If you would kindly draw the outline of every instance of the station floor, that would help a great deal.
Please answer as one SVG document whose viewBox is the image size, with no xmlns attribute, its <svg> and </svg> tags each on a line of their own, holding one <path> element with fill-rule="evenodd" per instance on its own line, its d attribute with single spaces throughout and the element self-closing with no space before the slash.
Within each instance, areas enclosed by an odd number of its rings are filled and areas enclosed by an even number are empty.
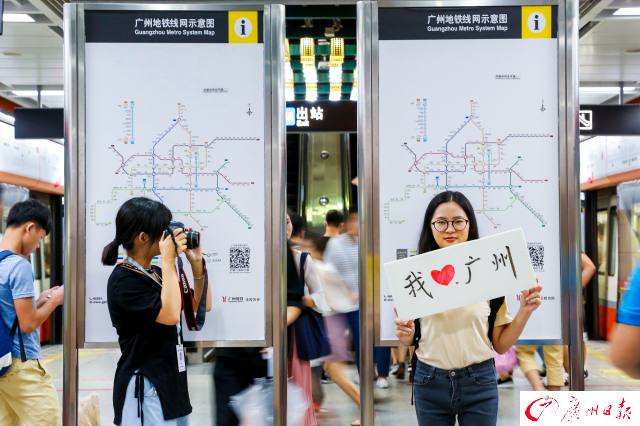
<svg viewBox="0 0 640 426">
<path fill-rule="evenodd" d="M 99 398 L 101 425 L 112 425 L 113 413 L 111 398 L 112 380 L 119 354 L 119 350 L 109 349 L 80 350 L 80 399 L 95 393 Z M 410 403 L 411 388 L 407 380 L 400 381 L 391 376 L 389 389 L 383 390 L 376 389 L 375 397 L 376 409 L 375 425 L 411 426 L 416 425 L 414 410 Z M 604 342 L 588 342 L 587 365 L 589 377 L 586 383 L 586 390 L 640 390 L 640 380 L 633 380 L 611 365 L 608 358 L 608 344 Z M 214 389 L 212 375 L 213 363 L 189 365 L 189 383 L 191 400 L 194 410 L 189 422 L 193 426 L 207 426 L 214 425 Z M 350 425 L 357 415 L 357 407 L 332 383 L 322 384 L 325 394 L 325 400 L 317 421 L 320 425 L 333 426 L 343 426 Z M 510 426 L 518 424 L 519 391 L 530 390 L 528 383 L 520 371 L 515 369 L 513 386 L 500 388 L 499 426 Z M 62 402 L 62 346 L 50 346 L 43 349 L 43 362 L 52 375 Z"/>
</svg>

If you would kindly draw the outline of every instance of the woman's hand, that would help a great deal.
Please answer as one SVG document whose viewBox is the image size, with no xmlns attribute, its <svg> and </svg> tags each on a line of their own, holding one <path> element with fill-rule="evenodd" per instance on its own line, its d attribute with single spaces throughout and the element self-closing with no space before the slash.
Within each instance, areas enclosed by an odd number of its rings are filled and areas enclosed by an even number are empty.
<svg viewBox="0 0 640 426">
<path fill-rule="evenodd" d="M 161 238 L 160 245 L 160 252 L 162 260 L 173 262 L 178 255 L 186 251 L 186 236 L 181 228 L 173 230 L 173 232 L 175 239 L 175 244 L 170 236 L 165 233 Z M 178 249 L 176 253 L 176 251 L 176 244 Z"/>
<path fill-rule="evenodd" d="M 316 306 L 315 300 L 310 296 L 303 296 L 302 301 L 303 305 L 308 308 L 315 308 Z"/>
<path fill-rule="evenodd" d="M 520 295 L 520 311 L 524 313 L 529 315 L 538 308 L 541 304 L 541 295 L 542 287 L 538 282 L 535 287 L 522 291 Z"/>
<path fill-rule="evenodd" d="M 403 345 L 408 346 L 412 346 L 414 342 L 413 343 L 415 332 L 415 325 L 413 320 L 400 320 L 398 317 L 397 311 L 394 306 L 394 311 L 396 315 L 395 324 L 395 333 L 398 338 Z"/>
</svg>

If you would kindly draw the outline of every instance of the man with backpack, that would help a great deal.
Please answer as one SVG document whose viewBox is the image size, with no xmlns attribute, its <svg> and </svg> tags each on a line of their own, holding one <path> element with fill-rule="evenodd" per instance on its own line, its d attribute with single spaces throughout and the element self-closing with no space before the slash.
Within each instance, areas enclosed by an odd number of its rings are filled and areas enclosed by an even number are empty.
<svg viewBox="0 0 640 426">
<path fill-rule="evenodd" d="M 49 232 L 51 222 L 50 213 L 47 207 L 36 200 L 32 199 L 15 204 L 10 210 L 7 219 L 7 228 L 0 244 L 0 425 L 7 426 L 26 424 L 33 426 L 60 426 L 60 410 L 57 394 L 51 377 L 43 367 L 40 361 L 40 338 L 39 327 L 64 300 L 63 287 L 54 287 L 42 293 L 38 299 L 35 298 L 33 272 L 27 257 L 38 248 L 41 240 Z M 7 365 L 7 360 L 12 358 L 11 364 Z"/>
</svg>

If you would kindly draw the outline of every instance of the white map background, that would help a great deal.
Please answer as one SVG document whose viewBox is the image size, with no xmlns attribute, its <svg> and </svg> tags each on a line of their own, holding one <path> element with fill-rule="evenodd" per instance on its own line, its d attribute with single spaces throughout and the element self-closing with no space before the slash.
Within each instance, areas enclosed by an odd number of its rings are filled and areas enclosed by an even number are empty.
<svg viewBox="0 0 640 426">
<path fill-rule="evenodd" d="M 426 207 L 433 196 L 447 189 L 463 192 L 471 201 L 478 217 L 481 236 L 520 227 L 524 229 L 527 241 L 538 249 L 544 247 L 544 265 L 540 264 L 537 273 L 544 287 L 544 302 L 527 325 L 521 339 L 561 339 L 559 231 L 557 40 L 518 40 L 456 40 L 380 41 L 379 110 L 380 265 L 397 258 L 398 251 L 415 254 Z M 381 282 L 381 340 L 395 340 L 393 329 L 393 304 L 383 271 L 378 271 Z M 509 300 L 510 311 L 514 316 L 519 305 L 514 295 Z"/>
<path fill-rule="evenodd" d="M 214 306 L 202 331 L 184 334 L 187 340 L 263 340 L 265 336 L 264 310 L 265 256 L 265 172 L 263 62 L 263 44 L 132 44 L 88 43 L 86 47 L 86 97 L 87 101 L 86 170 L 87 247 L 86 284 L 86 342 L 116 342 L 106 304 L 106 283 L 112 268 L 100 265 L 101 250 L 115 236 L 115 215 L 120 205 L 132 196 L 144 196 L 164 202 L 174 212 L 174 218 L 202 232 L 202 245 L 207 261 Z M 232 272 L 230 264 L 230 249 L 236 246 L 250 250 L 250 267 L 242 272 Z"/>
</svg>

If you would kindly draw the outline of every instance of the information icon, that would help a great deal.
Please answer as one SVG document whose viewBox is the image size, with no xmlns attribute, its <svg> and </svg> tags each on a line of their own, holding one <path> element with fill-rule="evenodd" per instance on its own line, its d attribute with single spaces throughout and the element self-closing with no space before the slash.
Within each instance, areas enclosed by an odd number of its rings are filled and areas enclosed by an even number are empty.
<svg viewBox="0 0 640 426">
<path fill-rule="evenodd" d="M 537 12 L 532 12 L 529 16 L 527 20 L 527 25 L 529 29 L 532 33 L 539 33 L 545 30 L 547 24 L 545 16 L 541 13 Z"/>
<path fill-rule="evenodd" d="M 234 30 L 237 36 L 244 39 L 248 37 L 252 34 L 253 28 L 251 20 L 245 17 L 241 17 L 235 21 L 234 26 Z"/>
</svg>

